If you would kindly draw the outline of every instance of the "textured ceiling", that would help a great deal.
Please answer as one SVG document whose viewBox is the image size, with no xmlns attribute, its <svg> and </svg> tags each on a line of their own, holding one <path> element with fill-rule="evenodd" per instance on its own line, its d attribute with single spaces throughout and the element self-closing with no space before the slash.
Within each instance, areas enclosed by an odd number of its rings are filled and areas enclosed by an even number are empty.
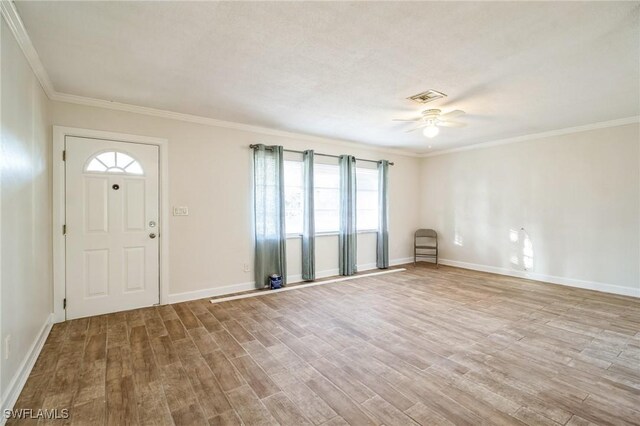
<svg viewBox="0 0 640 426">
<path fill-rule="evenodd" d="M 17 9 L 57 92 L 61 92 L 231 121 L 422 152 L 430 151 L 640 115 L 640 3 L 632 2 L 188 2 L 17 2 Z M 443 91 L 450 97 L 427 104 L 431 108 L 467 110 L 467 128 L 445 128 L 436 139 L 427 140 L 420 132 L 405 133 L 411 124 L 393 123 L 392 118 L 409 118 L 424 108 L 404 98 L 427 89 Z"/>
</svg>

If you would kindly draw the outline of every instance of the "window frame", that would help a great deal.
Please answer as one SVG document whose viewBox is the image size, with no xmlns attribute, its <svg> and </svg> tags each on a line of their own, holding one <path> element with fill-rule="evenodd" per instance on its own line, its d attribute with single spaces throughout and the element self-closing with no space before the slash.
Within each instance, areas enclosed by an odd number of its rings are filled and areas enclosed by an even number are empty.
<svg viewBox="0 0 640 426">
<path fill-rule="evenodd" d="M 314 236 L 318 237 L 329 236 L 339 236 L 339 229 L 336 230 L 326 231 L 316 231 Z M 377 233 L 378 231 L 377 227 L 375 228 L 357 229 L 356 234 L 366 234 Z M 288 232 L 287 229 L 286 239 L 294 239 L 302 237 L 302 232 Z M 314 165 L 314 170 L 317 170 L 318 165 L 335 167 L 338 168 L 338 164 L 316 163 Z M 303 160 L 285 159 L 285 167 L 287 162 L 296 163 L 302 163 Z M 373 170 L 378 173 L 377 169 L 362 167 L 357 167 L 357 169 Z M 316 206 L 315 213 L 319 210 L 333 211 L 336 209 L 318 209 Z M 287 186 L 292 187 L 299 187 L 296 185 L 287 185 L 285 180 L 284 186 L 286 191 Z M 368 191 L 377 193 L 379 198 L 379 190 L 368 190 Z M 304 183 L 302 180 L 302 185 L 298 186 L 304 191 Z M 329 189 L 334 190 L 335 188 L 320 187 L 323 189 Z M 285 230 L 286 228 L 286 215 L 285 217 Z M 361 209 L 364 210 L 373 210 L 371 209 Z M 358 191 L 356 187 L 356 196 Z M 338 216 L 339 214 L 339 206 L 338 208 Z M 314 190 L 318 188 L 315 186 Z M 378 218 L 378 225 L 379 223 L 379 216 Z M 302 169 L 302 175 L 304 172 Z"/>
</svg>

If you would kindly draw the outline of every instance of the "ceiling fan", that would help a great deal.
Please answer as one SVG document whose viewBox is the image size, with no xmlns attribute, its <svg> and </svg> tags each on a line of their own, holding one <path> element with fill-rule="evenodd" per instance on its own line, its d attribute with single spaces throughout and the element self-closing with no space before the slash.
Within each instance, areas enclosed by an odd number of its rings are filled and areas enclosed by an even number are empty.
<svg viewBox="0 0 640 426">
<path fill-rule="evenodd" d="M 443 115 L 440 109 L 430 109 L 422 111 L 421 116 L 410 119 L 394 119 L 394 121 L 416 122 L 420 123 L 418 126 L 408 130 L 405 132 L 410 132 L 424 128 L 423 133 L 426 137 L 431 138 L 435 137 L 439 132 L 439 127 L 462 127 L 466 126 L 466 123 L 451 121 L 449 120 L 462 115 L 466 112 L 459 110 L 454 110 L 444 114 Z"/>
</svg>

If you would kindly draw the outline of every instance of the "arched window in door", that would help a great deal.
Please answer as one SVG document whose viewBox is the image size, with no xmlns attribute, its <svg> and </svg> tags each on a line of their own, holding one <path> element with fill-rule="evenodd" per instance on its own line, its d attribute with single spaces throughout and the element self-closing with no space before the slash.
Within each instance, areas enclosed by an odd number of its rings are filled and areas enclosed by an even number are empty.
<svg viewBox="0 0 640 426">
<path fill-rule="evenodd" d="M 108 151 L 99 153 L 90 158 L 87 162 L 85 169 L 86 172 L 99 173 L 115 173 L 135 175 L 143 175 L 144 173 L 142 167 L 139 162 L 126 153 L 115 151 Z"/>
</svg>

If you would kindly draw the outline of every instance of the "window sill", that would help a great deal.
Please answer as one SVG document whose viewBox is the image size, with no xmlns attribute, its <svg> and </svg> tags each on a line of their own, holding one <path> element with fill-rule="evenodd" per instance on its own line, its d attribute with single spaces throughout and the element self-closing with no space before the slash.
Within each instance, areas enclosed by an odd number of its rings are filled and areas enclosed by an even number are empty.
<svg viewBox="0 0 640 426">
<path fill-rule="evenodd" d="M 320 233 L 316 233 L 315 235 L 316 237 L 333 236 L 338 236 L 340 232 L 322 232 Z M 300 234 L 287 234 L 285 239 L 293 239 L 300 238 L 303 236 Z M 377 230 L 360 230 L 356 232 L 358 233 L 356 234 L 364 234 L 377 233 Z"/>
</svg>

